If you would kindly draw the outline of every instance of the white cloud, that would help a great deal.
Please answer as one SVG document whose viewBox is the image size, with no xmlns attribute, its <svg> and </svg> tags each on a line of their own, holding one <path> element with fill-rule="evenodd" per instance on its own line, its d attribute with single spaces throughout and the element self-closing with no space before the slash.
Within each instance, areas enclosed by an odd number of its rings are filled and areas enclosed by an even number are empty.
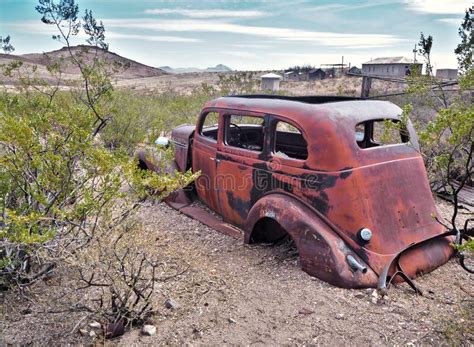
<svg viewBox="0 0 474 347">
<path fill-rule="evenodd" d="M 473 4 L 472 0 L 402 0 L 405 5 L 410 9 L 414 11 L 419 12 L 433 14 L 458 14 L 463 17 L 465 10 L 474 5 Z"/>
<path fill-rule="evenodd" d="M 106 27 L 149 30 L 169 32 L 194 32 L 227 33 L 249 35 L 285 41 L 292 41 L 313 43 L 325 46 L 346 47 L 383 47 L 398 44 L 404 41 L 397 36 L 385 34 L 360 34 L 308 31 L 299 29 L 255 26 L 247 26 L 219 21 L 179 20 L 161 20 L 139 19 L 109 19 L 104 21 Z"/>
<path fill-rule="evenodd" d="M 255 53 L 244 51 L 224 51 L 223 53 L 227 55 L 228 55 L 241 58 L 255 58 L 257 55 Z"/>
<path fill-rule="evenodd" d="M 245 18 L 250 18 L 261 17 L 267 15 L 266 13 L 259 11 L 247 10 L 235 10 L 237 11 L 216 9 L 202 10 L 180 9 L 149 9 L 144 12 L 147 14 L 156 14 L 158 15 L 175 14 L 187 17 L 196 18 L 212 18 L 216 17 Z"/>
<path fill-rule="evenodd" d="M 193 43 L 202 42 L 202 40 L 194 38 L 189 38 L 177 36 L 172 36 L 150 35 L 123 34 L 109 31 L 106 34 L 106 38 L 115 39 L 126 39 L 146 41 L 157 42 L 174 42 Z"/>
<path fill-rule="evenodd" d="M 372 1 L 360 2 L 353 2 L 346 4 L 337 3 L 333 3 L 321 5 L 312 6 L 307 8 L 307 11 L 316 12 L 332 12 L 352 10 L 357 10 L 374 7 L 390 4 L 394 3 L 394 0 L 370 0 Z"/>
<path fill-rule="evenodd" d="M 256 49 L 260 50 L 265 49 L 265 50 L 272 47 L 273 46 L 272 42 L 264 42 L 260 43 L 234 43 L 228 44 L 228 46 L 239 49 Z"/>
<path fill-rule="evenodd" d="M 437 19 L 437 21 L 449 24 L 458 26 L 459 27 L 461 25 L 462 19 L 458 18 L 439 18 L 441 19 Z"/>
<path fill-rule="evenodd" d="M 178 36 L 156 35 L 128 34 L 120 33 L 107 30 L 105 34 L 106 40 L 111 39 L 124 39 L 154 42 L 172 42 L 193 43 L 202 42 L 202 40 L 197 38 L 191 38 Z M 19 32 L 46 35 L 57 35 L 58 31 L 55 26 L 43 25 L 38 26 L 37 21 L 23 21 L 21 22 L 16 22 L 9 25 L 9 27 L 13 28 Z M 79 34 L 70 38 L 85 39 L 89 37 L 81 30 Z"/>
</svg>

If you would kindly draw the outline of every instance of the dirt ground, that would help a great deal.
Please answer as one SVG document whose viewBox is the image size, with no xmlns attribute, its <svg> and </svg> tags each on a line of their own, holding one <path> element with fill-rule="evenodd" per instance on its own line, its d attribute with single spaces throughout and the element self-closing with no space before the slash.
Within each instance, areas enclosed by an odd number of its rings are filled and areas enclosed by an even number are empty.
<svg viewBox="0 0 474 347">
<path fill-rule="evenodd" d="M 133 329 L 121 337 L 106 343 L 126 346 L 139 344 L 244 345 L 316 345 L 366 345 L 470 345 L 474 343 L 473 323 L 474 301 L 471 275 L 460 268 L 454 260 L 415 281 L 425 294 L 419 297 L 405 284 L 390 288 L 387 298 L 374 297 L 374 290 L 348 290 L 334 287 L 308 275 L 299 269 L 298 258 L 287 244 L 277 246 L 245 245 L 240 241 L 219 233 L 183 215 L 163 204 L 151 204 L 141 210 L 140 217 L 144 224 L 141 232 L 154 234 L 156 242 L 153 248 L 163 259 L 170 273 L 183 273 L 159 284 L 154 301 L 156 312 L 150 322 L 158 328 L 155 336 L 142 336 L 139 329 Z M 39 285 L 32 294 L 22 297 L 16 291 L 0 293 L 0 344 L 38 344 L 91 343 L 93 338 L 81 336 L 77 331 L 89 323 L 78 304 L 76 312 L 67 312 L 81 298 L 68 294 L 68 281 L 59 276 Z M 165 300 L 171 298 L 179 305 L 173 310 L 164 307 Z M 441 200 L 437 205 L 443 214 L 449 213 L 449 207 Z"/>
<path fill-rule="evenodd" d="M 183 95 L 190 95 L 204 84 L 215 86 L 219 80 L 219 73 L 200 72 L 202 73 L 168 74 L 159 76 L 140 78 L 117 79 L 114 84 L 117 89 L 132 90 L 150 95 L 159 94 L 170 91 Z M 333 95 L 360 96 L 362 78 L 356 77 L 343 76 L 339 78 L 311 81 L 289 81 L 283 80 L 280 84 L 280 92 L 284 94 L 293 95 Z M 404 85 L 377 80 L 372 81 L 372 96 L 386 94 L 397 93 L 401 91 Z M 0 88 L 11 92 L 15 92 L 15 84 L 9 84 L 9 80 L 2 80 Z M 264 72 L 255 72 L 255 94 L 261 93 L 259 77 Z M 40 77 L 47 79 L 47 73 L 45 68 L 40 67 Z M 65 78 L 71 80 L 79 77 L 76 75 L 67 75 L 66 73 Z M 69 90 L 68 86 L 61 86 L 61 90 Z M 0 56 L 0 64 L 3 62 Z M 232 75 L 232 73 L 226 73 L 226 75 Z"/>
<path fill-rule="evenodd" d="M 219 79 L 219 73 L 185 73 L 183 74 L 174 74 L 145 78 L 130 79 L 118 80 L 116 84 L 117 88 L 122 88 L 135 90 L 151 94 L 156 93 L 162 93 L 168 90 L 172 90 L 180 94 L 190 94 L 204 83 L 210 85 L 215 85 Z M 335 95 L 360 96 L 360 92 L 362 79 L 358 77 L 351 77 L 345 76 L 340 78 L 311 81 L 287 81 L 285 80 L 280 83 L 280 91 L 287 94 L 296 95 Z M 387 94 L 400 92 L 403 85 L 376 80 L 373 80 L 373 91 L 374 95 Z M 255 93 L 260 93 L 258 77 L 264 73 L 255 73 L 256 87 Z"/>
</svg>

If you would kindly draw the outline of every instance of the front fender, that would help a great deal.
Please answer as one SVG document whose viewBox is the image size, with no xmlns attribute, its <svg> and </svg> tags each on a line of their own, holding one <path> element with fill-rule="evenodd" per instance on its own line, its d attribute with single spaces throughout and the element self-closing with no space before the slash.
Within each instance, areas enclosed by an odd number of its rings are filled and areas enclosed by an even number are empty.
<svg viewBox="0 0 474 347">
<path fill-rule="evenodd" d="M 377 287 L 378 277 L 374 271 L 358 257 L 338 235 L 308 207 L 298 200 L 287 195 L 276 193 L 272 193 L 261 198 L 250 210 L 244 229 L 246 243 L 252 243 L 252 233 L 257 222 L 263 218 L 271 218 L 281 225 L 294 241 L 298 249 L 302 269 L 309 274 L 339 287 L 352 288 L 358 288 Z M 347 262 L 347 256 L 351 256 L 368 269 L 365 273 L 359 270 L 354 270 Z"/>
<path fill-rule="evenodd" d="M 134 152 L 134 157 L 139 160 L 139 165 L 145 166 L 141 168 L 153 171 L 159 174 L 167 174 L 174 175 L 175 170 L 180 170 L 175 160 L 170 161 L 164 160 L 164 154 L 160 151 L 150 146 L 141 146 Z"/>
</svg>

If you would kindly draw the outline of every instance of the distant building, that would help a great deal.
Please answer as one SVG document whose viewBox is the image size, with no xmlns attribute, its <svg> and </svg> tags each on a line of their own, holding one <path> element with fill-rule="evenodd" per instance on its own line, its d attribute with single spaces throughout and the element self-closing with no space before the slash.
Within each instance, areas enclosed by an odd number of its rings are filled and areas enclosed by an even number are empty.
<svg viewBox="0 0 474 347">
<path fill-rule="evenodd" d="M 440 79 L 447 79 L 451 80 L 452 79 L 457 79 L 458 71 L 457 69 L 437 69 L 436 72 L 436 77 Z"/>
<path fill-rule="evenodd" d="M 287 80 L 297 80 L 298 76 L 298 72 L 294 71 L 288 71 L 284 73 L 284 79 Z"/>
<path fill-rule="evenodd" d="M 282 78 L 282 76 L 272 73 L 267 73 L 269 74 L 262 75 L 261 78 L 261 89 L 263 90 L 278 91 L 279 89 L 280 82 Z"/>
<path fill-rule="evenodd" d="M 365 75 L 395 77 L 403 77 L 408 75 L 416 69 L 422 70 L 422 63 L 413 62 L 413 59 L 409 59 L 404 57 L 385 57 L 383 58 L 377 58 L 362 64 L 362 74 Z"/>
<path fill-rule="evenodd" d="M 284 80 L 293 81 L 304 81 L 308 79 L 307 76 L 307 72 L 303 71 L 299 71 L 293 70 L 284 73 Z"/>
<path fill-rule="evenodd" d="M 326 73 L 320 68 L 316 69 L 314 69 L 309 71 L 308 74 L 308 79 L 309 81 L 316 80 L 321 80 L 326 78 Z"/>
<path fill-rule="evenodd" d="M 362 70 L 359 68 L 355 66 L 351 67 L 347 72 L 347 74 L 352 75 L 360 75 L 362 74 Z"/>
</svg>

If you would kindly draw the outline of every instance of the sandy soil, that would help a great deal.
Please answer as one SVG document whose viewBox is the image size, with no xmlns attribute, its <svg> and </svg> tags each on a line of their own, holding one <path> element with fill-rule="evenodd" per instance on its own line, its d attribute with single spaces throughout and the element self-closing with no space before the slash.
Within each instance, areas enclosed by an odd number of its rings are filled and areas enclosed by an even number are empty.
<svg viewBox="0 0 474 347">
<path fill-rule="evenodd" d="M 204 83 L 215 86 L 219 78 L 219 73 L 185 73 L 183 74 L 174 74 L 153 77 L 122 80 L 117 81 L 117 87 L 142 91 L 149 93 L 161 93 L 170 90 L 182 94 L 190 94 Z M 362 79 L 358 77 L 349 77 L 345 76 L 337 79 L 329 79 L 314 81 L 282 81 L 280 85 L 281 92 L 293 95 L 339 95 L 360 96 Z M 399 84 L 375 80 L 372 82 L 373 90 L 373 95 L 387 94 L 400 92 L 403 86 Z M 258 76 L 264 73 L 256 73 L 255 77 L 256 81 L 256 88 L 255 93 L 260 93 Z"/>
<path fill-rule="evenodd" d="M 155 77 L 131 79 L 125 80 L 118 80 L 115 85 L 119 88 L 121 88 L 144 91 L 152 93 L 160 93 L 171 90 L 180 94 L 191 94 L 194 90 L 196 88 L 200 87 L 203 82 L 213 86 L 218 80 L 218 73 L 184 73 L 182 74 L 169 74 Z"/>
<path fill-rule="evenodd" d="M 110 343 L 122 345 L 145 344 L 197 344 L 210 345 L 233 344 L 241 345 L 310 344 L 336 345 L 347 344 L 395 345 L 422 344 L 437 345 L 441 344 L 470 345 L 474 344 L 473 323 L 474 299 L 472 289 L 472 276 L 460 268 L 454 260 L 433 272 L 417 279 L 416 283 L 424 292 L 424 296 L 418 296 L 405 284 L 390 288 L 387 298 L 374 297 L 374 290 L 348 290 L 334 287 L 308 275 L 299 269 L 298 258 L 288 244 L 277 246 L 245 245 L 240 241 L 221 234 L 175 211 L 163 204 L 146 206 L 140 213 L 143 224 L 142 233 L 152 233 L 156 241 L 153 248 L 174 271 L 186 270 L 183 274 L 160 284 L 154 300 L 156 312 L 150 322 L 157 327 L 157 335 L 149 337 L 141 336 L 139 329 L 133 329 Z M 77 312 L 66 312 L 80 297 L 66 295 L 68 284 L 64 276 L 59 276 L 37 286 L 34 295 L 24 298 L 13 292 L 0 294 L 0 344 L 55 343 L 85 343 L 93 341 L 90 337 L 83 337 L 73 328 L 86 327 L 88 322 L 78 306 Z M 180 305 L 172 310 L 165 308 L 164 301 L 170 298 Z M 449 213 L 449 207 L 442 201 L 437 204 L 443 214 Z"/>
</svg>

